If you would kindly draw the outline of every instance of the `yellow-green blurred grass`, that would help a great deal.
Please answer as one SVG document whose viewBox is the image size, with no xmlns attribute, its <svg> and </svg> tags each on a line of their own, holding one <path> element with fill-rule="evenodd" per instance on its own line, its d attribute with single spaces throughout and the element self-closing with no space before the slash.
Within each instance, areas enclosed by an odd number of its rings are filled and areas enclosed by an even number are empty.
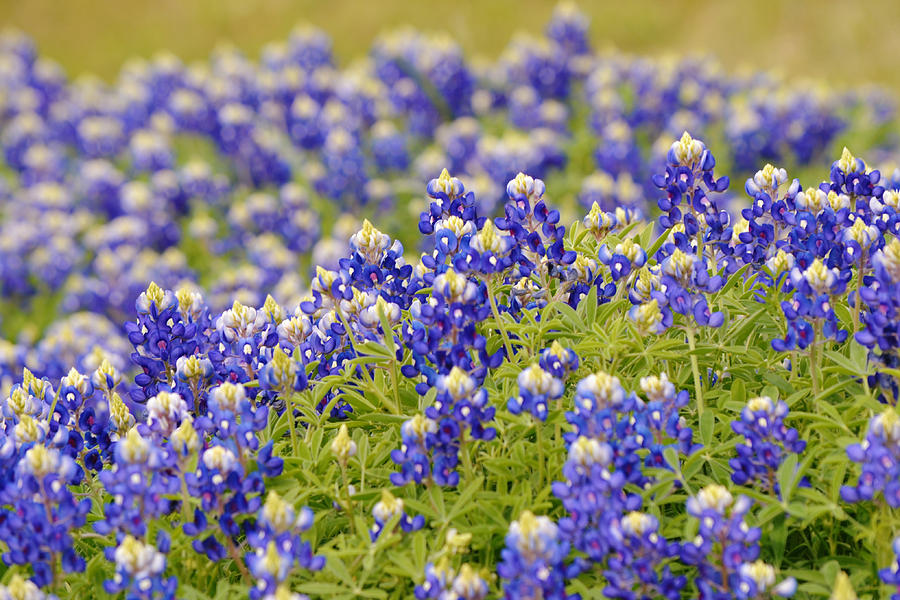
<svg viewBox="0 0 900 600">
<path fill-rule="evenodd" d="M 376 0 L 354 2 L 289 0 L 0 0 L 0 23 L 16 26 L 35 37 L 43 53 L 61 62 L 72 75 L 90 72 L 112 79 L 125 59 L 168 49 L 187 60 L 204 58 L 217 43 L 227 41 L 254 53 L 267 41 L 284 38 L 296 22 L 310 22 L 331 33 L 338 58 L 345 60 L 364 53 L 378 33 L 407 23 L 423 30 L 446 32 L 459 41 L 470 54 L 497 55 L 516 31 L 541 31 L 555 3 L 537 0 L 484 0 L 479 2 Z M 900 51 L 900 36 L 893 31 L 900 22 L 900 0 L 853 2 L 836 0 L 778 1 L 617 0 L 578 3 L 591 16 L 594 41 L 634 53 L 711 53 L 730 68 L 775 69 L 790 77 L 822 79 L 847 87 L 872 81 L 900 92 L 900 71 L 895 64 Z"/>
</svg>

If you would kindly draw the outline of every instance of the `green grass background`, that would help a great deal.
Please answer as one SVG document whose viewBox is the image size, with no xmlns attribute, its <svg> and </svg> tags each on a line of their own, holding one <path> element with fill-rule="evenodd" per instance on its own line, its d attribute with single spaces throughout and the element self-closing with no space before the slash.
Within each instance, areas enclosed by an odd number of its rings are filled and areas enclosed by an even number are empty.
<svg viewBox="0 0 900 600">
<path fill-rule="evenodd" d="M 218 43 L 228 41 L 255 54 L 265 42 L 284 38 L 295 24 L 309 21 L 331 34 L 338 57 L 344 61 L 364 53 L 378 33 L 407 23 L 423 30 L 446 32 L 459 41 L 469 54 L 497 55 L 516 31 L 541 31 L 555 3 L 541 0 L 426 1 L 382 0 L 359 1 L 299 0 L 0 0 L 0 23 L 20 28 L 36 38 L 42 53 L 59 61 L 71 74 L 94 73 L 112 79 L 125 59 L 168 49 L 187 60 L 203 59 Z M 711 53 L 730 69 L 746 68 L 775 70 L 790 78 L 826 80 L 836 85 L 881 84 L 900 92 L 900 71 L 895 64 L 900 53 L 900 1 L 776 0 L 701 1 L 695 0 L 615 0 L 578 3 L 591 17 L 592 35 L 599 47 L 611 46 L 630 52 L 655 55 L 667 53 Z"/>
</svg>

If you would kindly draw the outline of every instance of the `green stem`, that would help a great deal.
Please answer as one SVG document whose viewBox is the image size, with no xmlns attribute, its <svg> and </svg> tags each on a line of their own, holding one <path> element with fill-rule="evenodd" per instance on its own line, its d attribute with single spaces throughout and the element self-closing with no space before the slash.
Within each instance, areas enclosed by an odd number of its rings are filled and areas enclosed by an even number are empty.
<svg viewBox="0 0 900 600">
<path fill-rule="evenodd" d="M 543 486 L 545 479 L 545 467 L 544 444 L 542 427 L 543 423 L 535 418 L 534 422 L 536 430 L 538 453 L 539 481 L 539 486 Z"/>
<path fill-rule="evenodd" d="M 876 551 L 876 556 L 879 564 L 889 564 L 893 558 L 892 541 L 894 538 L 891 525 L 893 518 L 891 508 L 880 498 L 876 509 L 873 514 L 871 523 Z"/>
<path fill-rule="evenodd" d="M 224 535 L 228 554 L 237 567 L 245 583 L 251 585 L 253 584 L 253 580 L 248 570 L 244 560 L 230 535 Z"/>
<path fill-rule="evenodd" d="M 298 451 L 296 431 L 295 427 L 294 404 L 294 394 L 292 391 L 288 394 L 286 389 L 284 396 L 286 405 L 285 409 L 287 413 L 291 441 L 292 455 L 296 456 Z"/>
<path fill-rule="evenodd" d="M 865 268 L 866 255 L 865 250 L 863 250 L 861 256 L 859 268 L 857 270 L 858 277 L 857 277 L 855 294 L 855 304 L 852 315 L 853 321 L 853 335 L 859 330 L 859 320 L 861 308 L 861 304 L 860 291 L 863 286 L 863 280 Z"/>
<path fill-rule="evenodd" d="M 184 474 L 188 471 L 187 464 L 183 464 L 181 468 L 181 477 L 182 511 L 182 519 L 185 524 L 193 521 L 190 508 L 190 495 Z"/>
<path fill-rule="evenodd" d="M 397 363 L 396 356 L 392 358 L 390 372 L 393 391 L 394 406 L 392 408 L 394 414 L 399 416 L 401 414 L 400 410 L 399 389 L 398 391 L 399 383 L 399 379 L 397 371 Z"/>
<path fill-rule="evenodd" d="M 467 482 L 473 481 L 473 467 L 469 447 L 469 442 L 466 438 L 465 430 L 462 430 L 460 436 L 460 453 L 462 458 L 464 473 Z"/>
<path fill-rule="evenodd" d="M 818 346 L 821 340 L 821 325 L 818 319 L 814 319 L 814 334 L 813 339 L 810 345 L 809 357 L 810 361 L 810 370 L 814 399 L 817 398 L 820 392 L 820 380 L 819 382 L 820 361 L 822 352 L 820 352 Z"/>
<path fill-rule="evenodd" d="M 500 315 L 496 301 L 493 278 L 489 280 L 488 291 L 488 297 L 493 316 L 502 335 L 504 345 L 508 359 L 512 360 L 513 352 L 509 337 L 506 330 Z"/>
<path fill-rule="evenodd" d="M 698 416 L 702 416 L 704 408 L 704 404 L 702 392 L 702 386 L 700 376 L 698 359 L 694 351 L 696 350 L 694 328 L 690 326 L 686 328 L 688 340 L 689 348 L 691 352 L 690 357 L 691 368 L 694 382 L 696 402 L 697 406 Z"/>
<path fill-rule="evenodd" d="M 354 536 L 356 535 L 356 526 L 353 513 L 353 505 L 350 493 L 350 489 L 348 481 L 347 470 L 347 465 L 343 463 L 339 466 L 341 466 L 345 510 L 347 514 L 350 525 L 350 529 Z"/>
</svg>

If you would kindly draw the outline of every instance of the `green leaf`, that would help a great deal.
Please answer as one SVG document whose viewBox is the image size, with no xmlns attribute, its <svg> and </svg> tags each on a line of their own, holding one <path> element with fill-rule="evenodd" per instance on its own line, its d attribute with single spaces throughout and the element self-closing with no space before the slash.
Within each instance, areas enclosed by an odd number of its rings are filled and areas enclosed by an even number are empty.
<svg viewBox="0 0 900 600">
<path fill-rule="evenodd" d="M 483 477 L 477 477 L 468 484 L 450 510 L 447 516 L 447 520 L 451 521 L 461 514 L 465 511 L 472 508 L 471 500 L 474 496 L 482 487 L 483 481 Z"/>
<path fill-rule="evenodd" d="M 708 447 L 712 445 L 713 441 L 713 436 L 715 424 L 715 413 L 711 410 L 706 410 L 700 418 L 700 438 L 704 446 Z"/>
<path fill-rule="evenodd" d="M 797 480 L 797 475 L 798 455 L 791 453 L 784 460 L 777 472 L 777 478 L 783 502 L 789 502 L 793 494 L 795 481 Z"/>
</svg>

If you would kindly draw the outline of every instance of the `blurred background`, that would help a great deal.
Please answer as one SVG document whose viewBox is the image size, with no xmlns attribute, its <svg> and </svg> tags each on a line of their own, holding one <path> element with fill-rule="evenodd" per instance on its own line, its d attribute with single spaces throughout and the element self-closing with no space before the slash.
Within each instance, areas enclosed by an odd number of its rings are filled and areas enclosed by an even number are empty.
<svg viewBox="0 0 900 600">
<path fill-rule="evenodd" d="M 54 0 L 0 1 L 0 23 L 22 29 L 36 40 L 42 54 L 60 62 L 72 76 L 90 72 L 112 80 L 127 57 L 147 57 L 166 49 L 187 61 L 206 58 L 217 44 L 228 41 L 253 54 L 267 42 L 285 38 L 295 24 L 308 21 L 332 35 L 336 56 L 343 62 L 366 53 L 377 33 L 406 24 L 425 31 L 445 32 L 458 41 L 469 55 L 497 56 L 515 31 L 541 32 L 552 11 L 553 0 L 427 1 L 386 0 L 350 2 L 311 0 L 84 0 L 69 2 Z M 599 48 L 607 45 L 629 52 L 652 55 L 702 53 L 714 54 L 728 68 L 770 69 L 792 78 L 823 79 L 842 86 L 876 82 L 900 93 L 900 70 L 896 66 L 900 40 L 887 26 L 900 21 L 900 1 L 851 2 L 838 0 L 750 0 L 728 1 L 673 0 L 632 0 L 612 2 L 577 2 L 591 18 L 591 35 Z"/>
<path fill-rule="evenodd" d="M 504 184 L 521 171 L 543 178 L 564 224 L 580 219 L 595 202 L 622 221 L 657 216 L 658 189 L 651 182 L 672 142 L 688 129 L 715 150 L 718 174 L 731 174 L 733 187 L 721 203 L 737 215 L 747 202 L 740 183 L 769 161 L 809 186 L 821 181 L 845 145 L 892 177 L 891 184 L 900 190 L 900 136 L 893 99 L 900 98 L 900 72 L 894 66 L 900 43 L 888 26 L 900 20 L 900 0 L 855 5 L 845 1 L 579 1 L 598 60 L 582 55 L 585 29 L 578 11 L 562 10 L 551 20 L 556 0 L 426 1 L 246 0 L 0 0 L 0 27 L 18 28 L 36 42 L 38 55 L 62 65 L 68 78 L 46 61 L 36 61 L 28 37 L 0 36 L 0 379 L 26 363 L 43 373 L 63 372 L 83 354 L 44 351 L 36 358 L 26 355 L 43 336 L 46 348 L 68 347 L 99 331 L 96 314 L 105 316 L 109 332 L 133 316 L 134 300 L 152 280 L 169 289 L 198 284 L 217 312 L 237 300 L 260 307 L 268 290 L 287 307 L 305 294 L 313 264 L 334 268 L 364 217 L 404 243 L 412 261 L 423 247 L 418 223 L 424 184 L 447 167 L 475 192 L 481 214 L 498 214 L 506 197 Z M 405 26 L 429 35 L 384 35 Z M 132 66 L 120 76 L 130 58 L 154 59 Z M 290 35 L 303 22 L 325 32 L 302 30 Z M 257 62 L 260 50 L 272 41 L 267 58 Z M 709 55 L 725 68 L 695 59 Z M 331 65 L 327 36 L 339 68 Z"/>
</svg>

